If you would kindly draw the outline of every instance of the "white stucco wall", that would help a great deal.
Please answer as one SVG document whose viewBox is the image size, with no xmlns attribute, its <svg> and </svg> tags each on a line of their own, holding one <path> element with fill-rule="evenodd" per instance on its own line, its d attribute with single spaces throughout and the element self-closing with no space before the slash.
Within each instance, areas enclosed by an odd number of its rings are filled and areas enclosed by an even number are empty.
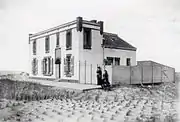
<svg viewBox="0 0 180 122">
<path fill-rule="evenodd" d="M 101 45 L 102 41 L 102 35 L 100 35 L 100 32 L 101 31 L 92 29 L 91 31 L 92 37 L 92 48 L 90 49 L 83 49 L 83 30 L 80 34 L 80 38 L 79 42 L 80 48 L 79 47 L 80 59 L 81 64 L 80 67 L 80 83 L 85 83 L 85 82 L 89 84 L 97 84 L 96 75 L 97 65 L 101 65 L 102 67 L 103 61 L 103 53 Z M 92 28 L 99 29 L 96 27 L 91 26 L 90 28 Z M 86 62 L 86 68 L 85 67 L 85 60 Z M 88 28 L 90 26 L 89 24 Z M 85 72 L 85 68 L 86 70 Z"/>
<path fill-rule="evenodd" d="M 72 31 L 72 49 L 70 50 L 66 50 L 66 33 L 65 31 L 61 33 L 60 34 L 60 39 L 61 55 L 61 59 L 62 57 L 61 64 L 61 79 L 78 80 L 78 69 L 79 53 L 79 32 L 77 32 L 76 28 L 73 28 Z M 71 77 L 66 77 L 64 74 L 64 58 L 66 58 L 66 54 L 72 54 L 70 55 L 74 56 L 74 75 Z"/>
<path fill-rule="evenodd" d="M 35 77 L 53 78 L 55 78 L 55 69 L 53 69 L 53 75 L 49 76 L 44 76 L 42 73 L 42 61 L 44 57 L 51 56 L 53 59 L 53 65 L 55 61 L 54 57 L 55 57 L 56 38 L 56 35 L 51 35 L 49 36 L 50 42 L 50 48 L 49 53 L 45 53 L 45 37 L 44 37 L 37 39 L 36 40 L 36 44 L 37 46 L 36 51 L 36 55 L 33 55 L 32 49 L 33 41 L 30 42 L 30 56 L 31 54 L 30 59 L 30 76 Z M 35 58 L 38 60 L 38 74 L 34 76 L 33 74 L 32 76 L 32 63 L 31 63 L 34 57 Z M 52 66 L 55 67 L 55 66 L 56 65 Z"/>
<path fill-rule="evenodd" d="M 45 53 L 45 36 L 46 36 L 49 34 L 45 34 L 35 37 L 37 38 L 33 37 L 32 40 L 35 39 L 36 39 L 36 43 L 37 47 L 36 55 L 33 55 L 32 49 L 33 43 L 33 41 L 30 41 L 29 48 L 30 55 L 29 58 L 29 72 L 31 77 L 52 78 L 56 78 L 56 71 L 55 58 L 56 40 L 56 33 L 59 32 L 60 32 L 59 37 L 59 48 L 61 48 L 61 79 L 69 79 L 78 80 L 78 69 L 79 53 L 79 31 L 78 33 L 75 27 L 75 26 L 76 25 L 72 25 L 65 28 L 65 29 L 63 28 L 58 31 L 55 31 L 55 33 L 50 32 L 48 33 L 53 35 L 49 35 L 49 36 L 50 40 L 50 51 L 49 53 Z M 74 55 L 74 75 L 71 77 L 66 77 L 64 74 L 64 59 L 66 56 L 66 54 L 72 54 L 73 57 Z M 46 76 L 42 74 L 42 64 L 41 64 L 44 57 L 46 57 L 47 56 L 51 56 L 53 59 L 53 75 L 49 76 Z M 72 29 L 72 50 L 66 50 L 66 30 L 69 30 L 67 29 Z M 33 58 L 36 58 L 38 61 L 38 74 L 34 76 L 35 75 L 32 75 L 32 63 Z"/>
<path fill-rule="evenodd" d="M 131 65 L 133 66 L 137 64 L 136 59 L 136 51 L 125 50 L 115 49 L 105 48 L 104 50 L 104 54 L 105 58 L 108 57 L 119 57 L 120 59 L 120 65 L 126 66 L 126 59 L 129 58 L 131 59 Z"/>
</svg>

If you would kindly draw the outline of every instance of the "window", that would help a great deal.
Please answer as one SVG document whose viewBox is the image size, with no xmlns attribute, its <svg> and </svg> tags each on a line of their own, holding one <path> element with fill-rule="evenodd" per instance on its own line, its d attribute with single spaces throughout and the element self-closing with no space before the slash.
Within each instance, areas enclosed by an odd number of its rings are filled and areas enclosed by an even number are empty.
<svg viewBox="0 0 180 122">
<path fill-rule="evenodd" d="M 68 77 L 72 77 L 70 76 L 74 75 L 74 58 L 71 54 L 67 54 L 65 59 L 64 60 L 64 74 Z"/>
<path fill-rule="evenodd" d="M 91 29 L 89 28 L 84 28 L 84 34 L 83 45 L 84 49 L 91 49 L 91 44 L 92 46 L 91 41 Z"/>
<path fill-rule="evenodd" d="M 107 61 L 106 65 L 112 65 L 113 63 L 113 57 L 107 57 Z"/>
<path fill-rule="evenodd" d="M 43 61 L 42 62 L 42 74 L 45 75 L 52 75 L 53 73 L 53 58 L 49 57 L 44 57 Z"/>
<path fill-rule="evenodd" d="M 38 73 L 38 60 L 35 58 L 33 58 L 32 63 L 32 73 L 33 75 L 37 75 Z"/>
<path fill-rule="evenodd" d="M 70 69 L 71 57 L 71 55 L 67 55 L 66 57 L 67 65 L 67 71 L 69 75 Z"/>
<path fill-rule="evenodd" d="M 48 53 L 49 53 L 50 48 L 49 37 L 48 35 L 45 39 L 45 52 Z"/>
<path fill-rule="evenodd" d="M 117 58 L 116 56 L 115 61 L 115 65 L 120 65 L 120 58 Z"/>
<path fill-rule="evenodd" d="M 71 30 L 68 30 L 66 34 L 66 48 L 67 50 L 71 50 L 72 48 L 72 34 Z"/>
<path fill-rule="evenodd" d="M 126 65 L 129 66 L 131 65 L 131 60 L 132 59 L 128 58 L 126 60 Z"/>
<path fill-rule="evenodd" d="M 60 46 L 59 45 L 59 35 L 61 34 L 57 33 L 56 36 L 56 47 Z"/>
<path fill-rule="evenodd" d="M 36 40 L 34 40 L 33 43 L 33 55 L 36 55 Z"/>
</svg>

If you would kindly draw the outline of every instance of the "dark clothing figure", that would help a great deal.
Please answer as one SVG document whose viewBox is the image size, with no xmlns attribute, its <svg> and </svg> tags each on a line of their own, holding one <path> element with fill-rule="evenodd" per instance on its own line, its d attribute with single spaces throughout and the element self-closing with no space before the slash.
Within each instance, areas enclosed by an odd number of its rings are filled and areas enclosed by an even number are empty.
<svg viewBox="0 0 180 122">
<path fill-rule="evenodd" d="M 101 85 L 104 90 L 112 90 L 110 88 L 109 77 L 107 71 L 108 70 L 104 70 L 103 78 L 102 82 L 103 81 L 102 85 Z"/>
<path fill-rule="evenodd" d="M 96 74 L 97 72 L 97 79 L 98 85 L 101 85 L 102 83 L 102 72 L 100 67 L 98 67 L 97 70 Z"/>
</svg>

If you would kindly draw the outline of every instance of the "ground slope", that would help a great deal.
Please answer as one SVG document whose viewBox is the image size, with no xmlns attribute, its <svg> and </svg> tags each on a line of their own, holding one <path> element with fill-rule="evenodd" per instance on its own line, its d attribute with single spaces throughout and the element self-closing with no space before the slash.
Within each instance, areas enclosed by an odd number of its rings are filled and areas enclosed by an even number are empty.
<svg viewBox="0 0 180 122">
<path fill-rule="evenodd" d="M 173 83 L 165 83 L 167 84 L 156 85 L 150 88 L 143 88 L 139 86 L 129 86 L 121 85 L 115 88 L 111 91 L 105 91 L 100 89 L 87 91 L 83 92 L 77 91 L 71 91 L 65 90 L 61 92 L 60 96 L 56 95 L 55 96 L 45 100 L 28 101 L 17 101 L 1 100 L 0 105 L 0 121 L 5 122 L 15 122 L 19 121 L 24 122 L 52 122 L 82 122 L 86 121 L 93 122 L 138 122 L 143 121 L 162 122 L 165 120 L 179 121 L 177 119 L 177 105 L 178 101 L 177 84 Z M 56 90 L 58 93 L 58 89 L 56 89 Z"/>
</svg>

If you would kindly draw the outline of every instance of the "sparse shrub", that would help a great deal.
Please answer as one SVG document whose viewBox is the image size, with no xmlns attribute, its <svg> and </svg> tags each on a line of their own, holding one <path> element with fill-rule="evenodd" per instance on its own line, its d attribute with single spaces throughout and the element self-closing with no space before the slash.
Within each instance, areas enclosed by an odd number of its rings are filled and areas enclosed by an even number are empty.
<svg viewBox="0 0 180 122">
<path fill-rule="evenodd" d="M 114 98 L 114 102 L 118 102 L 118 95 L 116 94 Z"/>
<path fill-rule="evenodd" d="M 57 112 L 58 115 L 62 115 L 62 113 L 61 112 Z"/>
<path fill-rule="evenodd" d="M 68 116 L 69 118 L 73 115 L 69 114 L 68 114 L 67 118 Z"/>
<path fill-rule="evenodd" d="M 112 115 L 110 119 L 111 120 L 115 120 L 115 117 Z"/>
<path fill-rule="evenodd" d="M 33 120 L 30 118 L 27 120 L 31 122 Z"/>
<path fill-rule="evenodd" d="M 41 114 L 47 115 L 47 112 L 45 111 Z"/>
<path fill-rule="evenodd" d="M 52 112 L 57 112 L 57 111 L 53 109 Z"/>
<path fill-rule="evenodd" d="M 117 111 L 116 110 L 115 114 L 119 114 L 121 112 Z"/>
<path fill-rule="evenodd" d="M 20 118 L 17 118 L 16 121 L 21 121 Z"/>
<path fill-rule="evenodd" d="M 126 114 L 126 116 L 130 116 L 131 110 L 128 110 Z"/>
</svg>

